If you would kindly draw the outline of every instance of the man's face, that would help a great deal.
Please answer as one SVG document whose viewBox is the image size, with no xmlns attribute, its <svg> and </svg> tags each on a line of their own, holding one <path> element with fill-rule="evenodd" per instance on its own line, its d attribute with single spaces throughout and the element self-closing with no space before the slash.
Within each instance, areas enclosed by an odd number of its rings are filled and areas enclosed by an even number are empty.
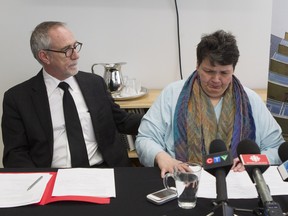
<svg viewBox="0 0 288 216">
<path fill-rule="evenodd" d="M 217 64 L 213 65 L 210 62 L 207 58 L 203 60 L 201 64 L 197 66 L 197 70 L 200 78 L 200 82 L 203 90 L 209 97 L 213 99 L 220 99 L 228 87 L 232 80 L 232 76 L 234 72 L 233 65 L 221 65 Z"/>
<path fill-rule="evenodd" d="M 46 71 L 51 75 L 55 77 L 60 80 L 63 80 L 78 73 L 78 69 L 77 65 L 79 57 L 79 53 L 74 50 L 73 54 L 69 57 L 66 57 L 64 53 L 55 52 L 51 51 L 45 51 L 47 56 L 47 62 L 43 66 Z M 71 31 L 64 27 L 58 27 L 50 30 L 49 33 L 51 40 L 49 49 L 54 50 L 60 51 L 64 51 L 75 46 L 76 41 Z"/>
</svg>

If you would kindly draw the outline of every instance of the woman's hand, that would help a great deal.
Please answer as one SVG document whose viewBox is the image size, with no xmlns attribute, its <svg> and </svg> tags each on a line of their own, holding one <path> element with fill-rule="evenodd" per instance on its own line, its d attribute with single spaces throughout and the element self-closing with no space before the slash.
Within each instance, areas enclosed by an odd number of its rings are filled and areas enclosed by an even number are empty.
<svg viewBox="0 0 288 216">
<path fill-rule="evenodd" d="M 164 178 L 164 177 L 167 172 L 172 173 L 174 172 L 174 168 L 177 167 L 181 170 L 185 170 L 188 168 L 186 164 L 181 161 L 177 160 L 173 158 L 167 153 L 163 151 L 163 152 L 158 153 L 155 158 L 155 164 L 157 164 L 161 171 L 161 177 Z"/>
<path fill-rule="evenodd" d="M 231 169 L 235 172 L 241 172 L 245 170 L 245 168 L 243 164 L 242 165 L 242 161 L 241 163 L 238 157 L 236 158 L 234 158 L 233 161 L 233 165 Z"/>
</svg>

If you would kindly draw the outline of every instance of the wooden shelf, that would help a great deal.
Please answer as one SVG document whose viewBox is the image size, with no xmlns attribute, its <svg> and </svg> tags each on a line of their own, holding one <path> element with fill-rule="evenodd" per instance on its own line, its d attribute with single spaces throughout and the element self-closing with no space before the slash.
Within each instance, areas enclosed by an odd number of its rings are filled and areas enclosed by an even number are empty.
<svg viewBox="0 0 288 216">
<path fill-rule="evenodd" d="M 258 93 L 264 102 L 266 102 L 267 98 L 267 89 L 252 89 L 257 93 Z"/>
<path fill-rule="evenodd" d="M 128 151 L 128 154 L 129 158 L 138 158 L 138 156 L 136 152 L 136 150 L 132 150 L 134 151 Z"/>
<path fill-rule="evenodd" d="M 159 95 L 161 91 L 161 89 L 150 89 L 146 95 L 142 97 L 124 101 L 114 101 L 118 104 L 119 104 L 122 109 L 149 109 L 153 103 Z M 135 150 L 131 151 L 128 150 L 128 156 L 131 160 L 134 165 L 139 166 L 140 166 L 140 164 L 138 160 L 138 156 Z"/>
<path fill-rule="evenodd" d="M 125 101 L 116 101 L 116 103 L 120 105 L 121 108 L 126 109 L 141 108 L 145 108 L 149 109 L 153 103 L 160 94 L 161 93 L 161 89 L 150 89 L 147 95 L 143 96 L 143 97 Z M 265 101 L 267 100 L 267 89 L 252 89 L 257 93 L 258 93 L 261 98 Z"/>
<path fill-rule="evenodd" d="M 116 101 L 116 103 L 120 105 L 121 108 L 126 109 L 141 108 L 145 108 L 149 109 L 153 103 L 160 94 L 161 93 L 161 89 L 153 89 L 149 90 L 148 94 L 144 96 L 143 97 L 125 101 Z M 264 101 L 266 101 L 267 97 L 267 89 L 252 89 L 257 93 L 258 93 L 263 100 Z"/>
<path fill-rule="evenodd" d="M 161 91 L 161 89 L 150 89 L 146 95 L 142 97 L 134 99 L 123 101 L 116 101 L 116 103 L 120 105 L 121 108 L 126 109 L 143 108 L 150 108 L 153 103 L 159 95 Z"/>
</svg>

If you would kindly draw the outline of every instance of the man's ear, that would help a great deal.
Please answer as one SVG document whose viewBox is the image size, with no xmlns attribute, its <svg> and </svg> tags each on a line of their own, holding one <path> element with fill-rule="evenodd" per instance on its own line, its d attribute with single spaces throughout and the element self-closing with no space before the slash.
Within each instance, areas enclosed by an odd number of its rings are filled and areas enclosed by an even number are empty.
<svg viewBox="0 0 288 216">
<path fill-rule="evenodd" d="M 50 64 L 50 60 L 49 55 L 44 51 L 42 50 L 38 52 L 38 56 L 41 61 L 42 62 L 44 63 L 42 64 Z"/>
</svg>

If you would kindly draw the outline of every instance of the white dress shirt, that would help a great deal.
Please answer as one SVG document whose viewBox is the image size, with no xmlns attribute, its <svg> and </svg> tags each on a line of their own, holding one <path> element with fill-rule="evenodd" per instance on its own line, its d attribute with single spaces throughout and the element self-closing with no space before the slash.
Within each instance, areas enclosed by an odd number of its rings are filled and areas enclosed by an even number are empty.
<svg viewBox="0 0 288 216">
<path fill-rule="evenodd" d="M 55 78 L 50 75 L 43 69 L 43 74 L 48 96 L 52 121 L 53 131 L 54 147 L 53 152 L 52 167 L 59 168 L 67 168 L 71 167 L 71 160 L 69 146 L 66 132 L 64 116 L 63 109 L 63 104 L 62 100 L 64 91 L 57 86 L 61 81 Z M 86 145 L 90 166 L 102 163 L 103 159 L 101 154 L 98 149 L 98 144 L 97 144 L 93 128 L 91 117 L 79 86 L 77 82 L 73 76 L 63 81 L 67 82 L 70 86 L 69 90 L 75 102 L 80 120 Z"/>
</svg>

